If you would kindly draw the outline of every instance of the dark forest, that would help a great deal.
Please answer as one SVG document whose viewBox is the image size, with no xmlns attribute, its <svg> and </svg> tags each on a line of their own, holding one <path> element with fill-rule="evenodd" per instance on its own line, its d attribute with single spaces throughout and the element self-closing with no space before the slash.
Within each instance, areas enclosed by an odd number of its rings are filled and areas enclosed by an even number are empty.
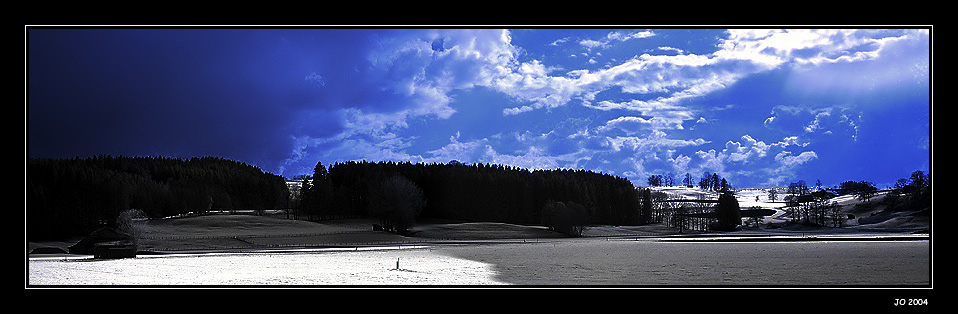
<svg viewBox="0 0 958 314">
<path fill-rule="evenodd" d="M 335 163 L 327 169 L 321 164 L 317 164 L 312 180 L 303 193 L 302 213 L 311 216 L 342 215 L 375 216 L 369 209 L 376 209 L 381 183 L 392 177 L 400 177 L 409 181 L 420 190 L 424 199 L 420 216 L 445 219 L 553 226 L 547 223 L 569 215 L 577 217 L 576 223 L 587 224 L 633 225 L 640 223 L 639 210 L 640 199 L 638 192 L 628 179 L 582 170 L 532 170 L 493 164 L 462 164 L 454 161 L 447 164 L 422 164 L 386 162 L 364 162 Z M 561 203 L 574 213 L 543 211 L 547 204 Z"/>
<path fill-rule="evenodd" d="M 564 219 L 576 218 L 576 225 L 586 224 L 634 225 L 645 221 L 640 216 L 640 194 L 628 179 L 582 170 L 530 170 L 500 165 L 480 164 L 466 165 L 454 161 L 447 164 L 347 162 L 333 164 L 328 169 L 320 163 L 301 191 L 291 196 L 284 178 L 243 163 L 216 157 L 182 159 L 157 157 L 125 157 L 98 156 L 84 159 L 31 159 L 27 160 L 25 222 L 27 238 L 32 241 L 87 234 L 100 226 L 114 222 L 119 214 L 130 209 L 137 209 L 150 219 L 225 210 L 288 210 L 298 219 L 318 220 L 333 217 L 376 217 L 385 222 L 396 222 L 395 231 L 402 232 L 420 217 L 473 221 L 498 222 L 561 227 Z M 387 195 L 418 195 L 421 202 L 414 202 L 413 216 L 398 220 L 382 208 L 397 204 L 395 199 L 385 199 Z M 405 192 L 388 191 L 402 185 Z M 556 207 L 574 212 L 555 212 Z"/>
<path fill-rule="evenodd" d="M 125 157 L 97 156 L 83 159 L 31 159 L 27 160 L 25 222 L 27 240 L 35 241 L 87 234 L 104 224 L 114 223 L 120 213 L 130 209 L 137 209 L 150 218 L 168 217 L 194 212 L 239 209 L 274 209 L 286 207 L 288 191 L 283 177 L 262 172 L 259 168 L 242 163 L 215 157 L 192 158 L 187 160 L 159 157 Z"/>
</svg>

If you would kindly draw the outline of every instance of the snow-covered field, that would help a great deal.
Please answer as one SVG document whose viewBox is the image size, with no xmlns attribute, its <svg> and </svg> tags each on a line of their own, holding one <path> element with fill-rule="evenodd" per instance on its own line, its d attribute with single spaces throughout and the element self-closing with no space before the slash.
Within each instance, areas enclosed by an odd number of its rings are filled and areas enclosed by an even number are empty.
<svg viewBox="0 0 958 314">
<path fill-rule="evenodd" d="M 408 238 L 372 231 L 367 220 L 337 220 L 318 223 L 258 216 L 216 215 L 151 221 L 141 246 L 161 252 L 172 247 L 175 254 L 139 255 L 135 258 L 102 260 L 76 255 L 29 255 L 25 280 L 30 287 L 112 285 L 148 286 L 167 285 L 340 286 L 445 285 L 464 286 L 509 285 L 723 286 L 746 285 L 771 286 L 928 286 L 931 282 L 931 242 L 926 238 L 901 241 L 865 241 L 820 237 L 817 241 L 675 241 L 663 226 L 590 226 L 581 238 L 544 237 L 542 227 L 483 223 L 436 223 L 421 227 L 421 238 Z M 783 204 L 768 202 L 764 189 L 741 189 L 737 195 L 741 207 L 778 208 Z M 802 233 L 763 230 L 737 233 L 736 235 L 796 237 Z M 694 200 L 705 192 L 696 189 L 659 188 Z M 850 228 L 839 234 L 844 237 L 859 236 L 863 233 Z M 245 250 L 265 247 L 274 248 L 253 253 Z M 203 249 L 205 253 L 182 251 Z"/>
<path fill-rule="evenodd" d="M 203 254 L 180 254 L 157 256 L 139 256 L 135 258 L 110 260 L 48 258 L 44 259 L 32 258 L 29 263 L 29 285 L 202 285 L 206 286 L 235 285 L 398 285 L 477 285 L 502 284 L 494 279 L 494 272 L 490 264 L 437 254 L 434 250 L 416 247 L 401 248 L 391 248 L 335 250 L 313 250 L 274 252 Z"/>
<path fill-rule="evenodd" d="M 377 286 L 398 285 L 549 285 L 576 286 L 580 285 L 653 286 L 691 285 L 722 286 L 747 285 L 774 286 L 811 285 L 834 286 L 883 285 L 930 285 L 930 245 L 928 241 L 897 241 L 729 242 L 718 243 L 699 241 L 686 242 L 617 238 L 582 238 L 540 241 L 412 247 L 264 253 L 194 254 L 135 257 L 131 259 L 105 260 L 51 258 L 31 258 L 29 262 L 29 285 L 373 285 Z"/>
</svg>

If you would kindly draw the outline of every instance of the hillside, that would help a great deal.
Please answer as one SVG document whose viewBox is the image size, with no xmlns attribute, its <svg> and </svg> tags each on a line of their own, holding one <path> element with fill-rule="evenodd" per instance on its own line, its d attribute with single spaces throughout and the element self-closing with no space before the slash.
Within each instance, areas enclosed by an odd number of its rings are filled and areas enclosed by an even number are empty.
<svg viewBox="0 0 958 314">
<path fill-rule="evenodd" d="M 240 209 L 259 210 L 281 208 L 286 205 L 287 191 L 283 178 L 244 163 L 216 157 L 182 159 L 157 157 L 115 157 L 103 155 L 84 159 L 29 159 L 27 163 L 25 189 L 26 199 L 26 238 L 33 240 L 56 239 L 69 236 L 85 235 L 96 229 L 105 221 L 113 221 L 122 213 L 134 208 L 145 216 L 154 218 L 175 216 L 192 212 Z"/>
<path fill-rule="evenodd" d="M 362 218 L 333 220 L 318 222 L 285 219 L 283 215 L 264 216 L 224 214 L 150 220 L 140 223 L 138 229 L 140 233 L 139 250 L 145 252 L 204 251 L 322 247 L 344 247 L 390 245 L 403 245 L 441 241 L 497 240 L 514 239 L 545 239 L 564 238 L 567 236 L 540 226 L 530 226 L 502 223 L 480 222 L 461 222 L 442 220 L 426 220 L 412 228 L 412 236 L 402 236 L 382 231 L 373 230 L 372 226 L 377 220 Z M 598 237 L 632 235 L 648 236 L 674 234 L 674 230 L 657 225 L 643 226 L 592 226 L 585 231 L 583 237 Z M 69 247 L 81 239 L 76 238 L 65 241 L 39 242 L 28 242 L 27 253 L 42 248 L 39 252 L 67 252 Z"/>
<path fill-rule="evenodd" d="M 140 251 L 226 250 L 272 248 L 327 247 L 408 244 L 442 241 L 562 238 L 566 236 L 541 226 L 530 226 L 504 223 L 474 222 L 428 219 L 420 221 L 411 230 L 411 236 L 402 236 L 372 229 L 377 220 L 362 218 L 331 220 L 319 222 L 286 219 L 284 214 L 262 215 L 219 215 L 146 220 L 139 224 L 140 240 Z M 781 209 L 782 203 L 769 202 L 763 188 L 739 189 L 737 196 L 741 208 L 759 207 L 775 209 L 777 213 L 765 219 L 759 227 L 746 228 L 742 233 L 814 232 L 839 233 L 876 232 L 930 232 L 930 209 L 915 211 L 892 211 L 885 205 L 883 193 L 865 204 L 851 196 L 840 196 L 831 200 L 843 205 L 843 214 L 850 215 L 844 228 L 819 227 L 800 224 L 789 224 Z M 640 226 L 591 225 L 586 228 L 582 237 L 649 236 L 667 236 L 679 234 L 678 230 L 659 224 Z M 65 241 L 28 243 L 27 253 L 42 247 L 47 252 L 65 251 L 80 238 Z M 709 198 L 711 194 L 697 189 L 675 188 L 656 188 L 677 197 L 695 199 L 700 197 Z"/>
<path fill-rule="evenodd" d="M 735 195 L 741 209 L 759 208 L 776 210 L 775 214 L 764 218 L 760 223 L 759 229 L 787 231 L 791 230 L 800 231 L 839 232 L 872 231 L 905 232 L 929 232 L 931 224 L 931 208 L 909 209 L 903 209 L 898 206 L 893 206 L 893 201 L 885 199 L 889 192 L 883 191 L 878 193 L 870 200 L 866 202 L 861 201 L 854 195 L 842 195 L 829 199 L 829 203 L 833 202 L 841 206 L 841 214 L 847 218 L 843 228 L 821 227 L 790 223 L 784 208 L 786 204 L 782 201 L 783 195 L 780 194 L 777 201 L 770 201 L 767 192 L 770 187 L 741 188 L 735 191 Z M 718 194 L 696 188 L 676 187 L 650 187 L 654 191 L 667 194 L 669 199 L 717 199 Z M 780 191 L 784 191 L 786 187 L 777 187 Z"/>
</svg>

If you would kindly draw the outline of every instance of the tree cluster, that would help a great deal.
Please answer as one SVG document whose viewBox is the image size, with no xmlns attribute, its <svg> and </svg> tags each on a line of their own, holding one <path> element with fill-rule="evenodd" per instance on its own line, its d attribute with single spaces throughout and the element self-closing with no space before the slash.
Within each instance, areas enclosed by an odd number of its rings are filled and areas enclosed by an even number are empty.
<svg viewBox="0 0 958 314">
<path fill-rule="evenodd" d="M 861 201 L 866 202 L 870 200 L 876 194 L 878 190 L 872 182 L 864 181 L 843 181 L 839 186 L 839 190 L 844 194 L 853 194 L 857 196 Z"/>
<path fill-rule="evenodd" d="M 657 222 L 664 222 L 667 227 L 678 228 L 681 233 L 685 230 L 692 230 L 707 231 L 714 227 L 716 219 L 708 216 L 716 210 L 716 206 L 706 202 L 701 202 L 702 200 L 690 202 L 669 202 L 669 196 L 664 193 L 658 192 L 651 194 L 653 211 L 654 214 L 653 219 Z"/>
<path fill-rule="evenodd" d="M 930 208 L 931 204 L 931 181 L 930 174 L 927 174 L 922 171 L 918 170 L 912 173 L 909 178 L 902 178 L 898 179 L 886 197 L 886 203 L 891 204 L 894 210 L 920 210 Z"/>
<path fill-rule="evenodd" d="M 311 184 L 302 191 L 306 196 L 300 210 L 319 216 L 338 215 L 370 216 L 379 214 L 382 204 L 377 198 L 380 188 L 385 181 L 395 177 L 403 178 L 422 191 L 423 204 L 421 216 L 456 220 L 498 222 L 545 226 L 544 222 L 558 216 L 547 211 L 561 207 L 572 208 L 576 219 L 601 224 L 634 225 L 640 222 L 638 193 L 630 181 L 624 178 L 582 170 L 530 170 L 500 165 L 478 163 L 471 165 L 454 162 L 439 164 L 351 161 L 331 165 L 324 176 L 314 174 Z M 317 173 L 322 173 L 324 167 L 318 162 Z"/>
<path fill-rule="evenodd" d="M 698 186 L 703 190 L 716 191 L 726 191 L 731 189 L 731 186 L 726 179 L 721 177 L 714 173 L 705 172 L 698 182 Z M 676 184 L 675 177 L 672 173 L 668 173 L 665 175 L 650 175 L 646 180 L 649 186 L 666 186 L 671 187 Z M 696 183 L 692 174 L 686 173 L 682 180 L 682 185 L 690 188 L 694 187 Z"/>
<path fill-rule="evenodd" d="M 787 196 L 783 197 L 787 204 L 785 209 L 792 221 L 823 226 L 827 224 L 827 221 L 831 221 L 833 226 L 840 227 L 844 225 L 844 220 L 840 214 L 841 207 L 835 202 L 827 201 L 836 195 L 820 188 L 820 183 L 816 183 L 817 189 L 813 189 L 807 185 L 803 179 L 796 182 L 790 183 L 786 190 Z M 770 200 L 772 193 L 775 192 L 770 192 Z"/>
<path fill-rule="evenodd" d="M 402 234 L 406 234 L 408 230 L 415 222 L 425 205 L 425 201 L 422 190 L 412 182 L 403 176 L 392 176 L 373 186 L 371 190 L 371 197 L 369 215 L 379 219 L 381 227 L 385 230 Z"/>
<path fill-rule="evenodd" d="M 565 203 L 556 201 L 548 201 L 542 211 L 542 224 L 548 227 L 552 230 L 571 236 L 581 236 L 583 230 L 588 221 L 587 213 L 584 207 L 574 202 Z"/>
<path fill-rule="evenodd" d="M 731 188 L 731 186 L 726 179 L 721 177 L 714 173 L 705 172 L 700 179 L 698 184 L 700 188 L 704 190 L 715 191 L 729 191 Z"/>
<path fill-rule="evenodd" d="M 75 235 L 85 235 L 104 224 L 113 224 L 120 214 L 131 209 L 136 209 L 145 216 L 153 218 L 166 217 L 195 212 L 242 209 L 259 210 L 282 208 L 286 203 L 288 191 L 284 179 L 279 176 L 263 172 L 259 168 L 242 163 L 215 157 L 192 158 L 187 160 L 156 157 L 115 157 L 102 155 L 84 159 L 28 159 L 26 173 L 26 231 L 28 239 L 52 239 Z"/>
<path fill-rule="evenodd" d="M 672 173 L 668 173 L 665 175 L 651 175 L 647 178 L 647 182 L 649 186 L 666 186 L 670 187 L 674 186 L 674 177 Z"/>
</svg>

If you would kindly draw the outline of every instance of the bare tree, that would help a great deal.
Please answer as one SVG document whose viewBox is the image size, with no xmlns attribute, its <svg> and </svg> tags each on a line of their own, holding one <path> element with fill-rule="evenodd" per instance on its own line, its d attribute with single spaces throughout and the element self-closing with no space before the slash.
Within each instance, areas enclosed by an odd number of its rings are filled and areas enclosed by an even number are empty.
<svg viewBox="0 0 958 314">
<path fill-rule="evenodd" d="M 845 218 L 841 212 L 842 207 L 836 202 L 831 202 L 828 206 L 828 210 L 832 220 L 833 227 L 843 227 L 845 223 Z"/>
<path fill-rule="evenodd" d="M 868 202 L 871 198 L 875 196 L 877 189 L 872 182 L 865 181 L 860 182 L 861 185 L 859 189 L 856 193 L 857 198 L 863 202 Z"/>
<path fill-rule="evenodd" d="M 911 184 L 914 190 L 914 199 L 920 199 L 923 195 L 924 191 L 922 190 L 927 190 L 930 186 L 930 176 L 925 174 L 923 171 L 918 170 L 911 174 Z"/>
<path fill-rule="evenodd" d="M 120 213 L 116 219 L 117 230 L 130 236 L 130 239 L 136 246 L 138 242 L 138 238 L 144 236 L 146 226 L 141 222 L 148 217 L 146 215 L 143 211 L 136 209 L 130 209 Z"/>
</svg>

